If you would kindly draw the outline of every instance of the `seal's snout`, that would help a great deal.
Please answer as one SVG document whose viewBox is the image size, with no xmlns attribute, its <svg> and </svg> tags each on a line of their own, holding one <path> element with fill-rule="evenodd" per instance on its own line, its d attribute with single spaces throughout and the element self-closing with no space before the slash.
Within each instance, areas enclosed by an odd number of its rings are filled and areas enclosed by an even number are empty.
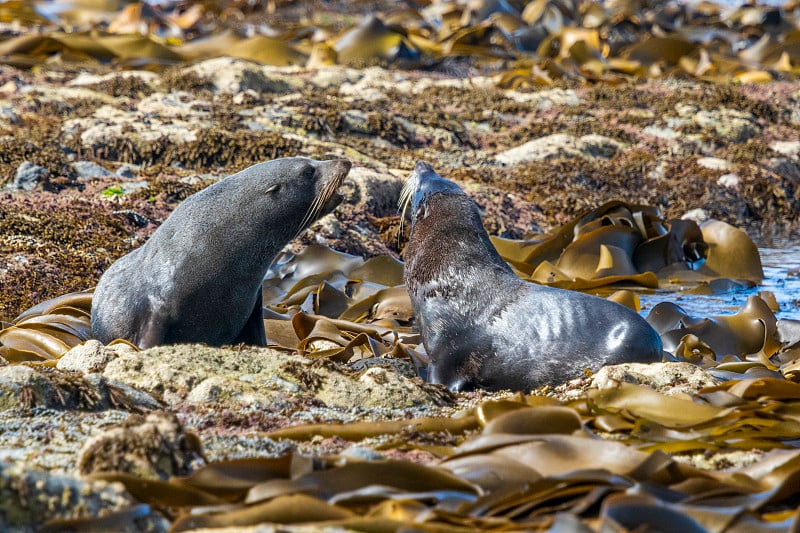
<svg viewBox="0 0 800 533">
<path fill-rule="evenodd" d="M 430 196 L 437 193 L 452 194 L 464 194 L 460 187 L 453 182 L 442 177 L 434 170 L 430 164 L 421 161 L 416 163 L 414 171 L 411 179 L 415 179 L 415 193 L 412 202 L 415 210 L 421 201 L 425 201 Z"/>
<path fill-rule="evenodd" d="M 414 168 L 414 174 L 421 175 L 428 172 L 436 174 L 433 168 L 429 163 L 422 161 L 417 161 Z"/>
<path fill-rule="evenodd" d="M 346 175 L 351 170 L 352 166 L 352 162 L 347 159 L 337 159 L 329 162 L 333 165 L 335 171 L 342 174 Z"/>
<path fill-rule="evenodd" d="M 322 161 L 319 163 L 318 172 L 321 171 L 322 175 L 326 177 L 333 177 L 341 181 L 349 172 L 352 166 L 351 160 L 345 159 L 336 159 L 332 160 Z"/>
</svg>

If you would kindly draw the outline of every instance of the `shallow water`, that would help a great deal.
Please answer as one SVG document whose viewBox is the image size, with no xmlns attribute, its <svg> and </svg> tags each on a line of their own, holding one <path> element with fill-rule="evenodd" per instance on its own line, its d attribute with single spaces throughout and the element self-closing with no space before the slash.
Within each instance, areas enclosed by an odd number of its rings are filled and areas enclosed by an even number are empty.
<svg viewBox="0 0 800 533">
<path fill-rule="evenodd" d="M 761 291 L 773 292 L 781 308 L 776 314 L 777 318 L 800 320 L 800 245 L 781 248 L 759 248 L 765 277 L 762 284 L 749 289 L 744 289 L 709 295 L 685 294 L 671 290 L 658 290 L 651 294 L 646 294 L 638 291 L 642 304 L 642 313 L 645 317 L 654 305 L 664 301 L 670 301 L 680 306 L 688 313 L 693 316 L 703 317 L 733 314 L 744 304 L 749 296 L 756 295 Z M 692 284 L 687 284 L 686 289 L 692 288 Z"/>
</svg>

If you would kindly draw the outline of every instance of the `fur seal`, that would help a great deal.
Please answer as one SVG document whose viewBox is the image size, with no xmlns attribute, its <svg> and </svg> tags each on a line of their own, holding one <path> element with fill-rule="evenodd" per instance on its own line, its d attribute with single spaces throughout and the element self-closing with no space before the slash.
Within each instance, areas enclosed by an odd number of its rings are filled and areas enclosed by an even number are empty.
<svg viewBox="0 0 800 533">
<path fill-rule="evenodd" d="M 319 217 L 332 211 L 341 200 L 338 189 L 351 167 L 349 160 L 318 161 L 294 156 L 260 163 L 224 179 L 193 195 L 180 204 L 144 245 L 116 261 L 102 276 L 94 293 L 91 314 L 93 336 L 105 344 L 119 337 L 142 347 L 185 342 L 202 342 L 214 346 L 239 343 L 265 345 L 266 339 L 262 316 L 262 281 L 273 258 L 288 242 Z"/>
<path fill-rule="evenodd" d="M 418 162 L 404 187 L 401 199 L 403 213 L 411 206 L 411 232 L 405 255 L 404 278 L 427 353 L 431 360 L 428 370 L 428 382 L 444 384 L 453 391 L 474 389 L 527 391 L 543 385 L 560 383 L 580 375 L 585 368 L 596 369 L 604 365 L 632 362 L 656 362 L 662 358 L 662 342 L 655 330 L 637 313 L 617 303 L 582 293 L 542 286 L 520 279 L 494 249 L 481 222 L 477 206 L 456 184 L 438 175 L 428 163 Z"/>
</svg>

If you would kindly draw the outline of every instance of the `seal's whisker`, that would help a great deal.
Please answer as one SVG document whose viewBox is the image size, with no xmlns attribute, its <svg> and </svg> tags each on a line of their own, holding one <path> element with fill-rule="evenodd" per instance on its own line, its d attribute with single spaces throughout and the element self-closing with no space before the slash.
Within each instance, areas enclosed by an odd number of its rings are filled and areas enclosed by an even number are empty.
<svg viewBox="0 0 800 533">
<path fill-rule="evenodd" d="M 398 235 L 398 249 L 400 246 L 405 225 L 406 215 L 409 206 L 414 192 L 417 186 L 418 179 L 416 173 L 412 173 L 403 186 L 401 190 L 398 205 L 398 209 L 401 210 L 400 217 L 400 223 Z"/>
<path fill-rule="evenodd" d="M 337 190 L 344 180 L 346 174 L 342 174 L 329 179 L 323 186 L 321 190 L 309 206 L 305 215 L 302 220 L 297 232 L 295 238 L 299 236 L 306 228 L 310 224 L 317 219 L 327 202 L 333 197 Z"/>
</svg>

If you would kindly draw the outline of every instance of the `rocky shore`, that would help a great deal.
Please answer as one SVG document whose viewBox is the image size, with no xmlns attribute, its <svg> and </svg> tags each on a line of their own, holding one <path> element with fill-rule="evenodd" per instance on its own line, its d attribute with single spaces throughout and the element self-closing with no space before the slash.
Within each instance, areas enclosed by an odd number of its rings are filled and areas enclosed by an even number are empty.
<svg viewBox="0 0 800 533">
<path fill-rule="evenodd" d="M 58 358 L 41 362 L 0 362 L 0 529 L 14 531 L 128 530 L 330 530 L 395 531 L 410 523 L 441 532 L 517 527 L 539 530 L 560 526 L 579 532 L 625 522 L 625 509 L 633 509 L 639 526 L 666 506 L 660 521 L 680 530 L 690 519 L 713 531 L 796 526 L 798 391 L 796 369 L 780 373 L 768 365 L 771 353 L 708 363 L 707 345 L 682 343 L 675 363 L 615 367 L 530 394 L 453 393 L 420 380 L 405 348 L 348 363 L 273 348 L 174 346 L 138 351 L 122 343 L 105 346 L 89 339 Z M 344 203 L 289 246 L 287 253 L 322 245 L 363 258 L 383 257 L 387 288 L 395 284 L 404 244 L 397 203 L 402 183 L 418 159 L 430 162 L 442 175 L 457 181 L 479 205 L 489 234 L 512 239 L 556 228 L 611 199 L 657 207 L 665 219 L 719 220 L 740 228 L 762 245 L 796 244 L 800 229 L 800 84 L 768 54 L 770 83 L 746 83 L 762 71 L 743 71 L 712 80 L 698 63 L 678 76 L 593 74 L 587 59 L 580 75 L 543 80 L 537 67 L 479 69 L 455 54 L 434 64 L 373 61 L 306 61 L 317 56 L 287 50 L 301 65 L 271 66 L 240 57 L 166 61 L 167 67 L 122 70 L 103 62 L 31 61 L 37 50 L 8 40 L 0 73 L 0 328 L 42 300 L 92 288 L 109 264 L 145 241 L 180 201 L 209 184 L 259 161 L 283 156 L 346 157 L 355 164 L 343 188 Z M 800 334 L 784 328 L 780 364 L 796 361 Z M 477 52 L 490 38 L 467 33 L 448 49 Z M 293 4 L 274 19 L 289 26 L 304 16 Z M 418 344 L 409 327 L 394 337 L 394 347 Z M 486 11 L 466 17 L 470 31 L 479 31 Z M 776 334 L 761 314 L 743 317 Z M 343 18 L 356 20 L 345 4 Z"/>
</svg>

